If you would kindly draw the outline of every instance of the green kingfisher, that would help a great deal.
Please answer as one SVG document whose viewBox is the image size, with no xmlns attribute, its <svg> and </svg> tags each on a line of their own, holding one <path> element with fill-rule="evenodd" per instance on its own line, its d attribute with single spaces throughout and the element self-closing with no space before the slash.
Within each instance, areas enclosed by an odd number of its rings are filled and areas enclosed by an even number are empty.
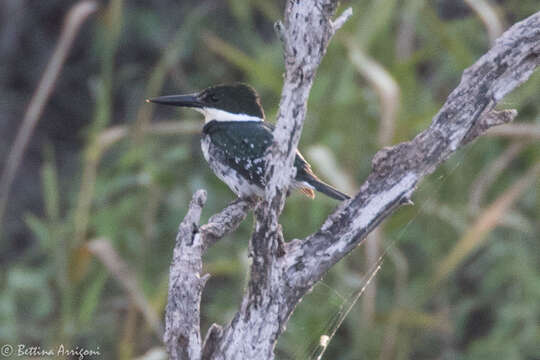
<svg viewBox="0 0 540 360">
<path fill-rule="evenodd" d="M 204 157 L 215 174 L 240 198 L 263 197 L 265 185 L 265 151 L 272 144 L 274 126 L 266 121 L 258 94 L 251 86 L 241 83 L 236 83 L 229 85 L 219 85 L 207 88 L 199 92 L 186 95 L 171 95 L 148 99 L 147 102 L 191 108 L 203 114 L 205 118 L 205 124 L 202 130 L 201 146 Z M 339 200 L 349 199 L 349 196 L 337 190 L 319 179 L 313 172 L 310 165 L 297 150 L 294 164 L 296 175 L 290 186 L 301 191 L 310 198 L 314 198 L 314 189 L 330 197 Z"/>
</svg>

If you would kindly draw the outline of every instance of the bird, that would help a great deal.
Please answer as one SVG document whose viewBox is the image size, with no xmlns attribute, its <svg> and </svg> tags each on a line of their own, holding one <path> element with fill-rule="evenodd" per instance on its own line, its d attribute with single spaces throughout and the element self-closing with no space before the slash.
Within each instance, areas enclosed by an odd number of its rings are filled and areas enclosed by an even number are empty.
<svg viewBox="0 0 540 360">
<path fill-rule="evenodd" d="M 203 156 L 216 176 L 222 181 L 241 199 L 263 198 L 265 189 L 265 151 L 272 145 L 274 125 L 265 121 L 264 111 L 259 96 L 254 88 L 244 83 L 232 83 L 212 86 L 196 93 L 177 95 L 168 95 L 147 99 L 151 103 L 189 108 L 204 114 L 205 123 L 202 129 L 201 145 Z M 308 197 L 314 199 L 316 190 L 334 199 L 342 201 L 351 197 L 319 179 L 301 153 L 297 149 L 294 161 L 296 172 L 295 178 L 291 182 L 291 187 L 299 190 Z"/>
</svg>

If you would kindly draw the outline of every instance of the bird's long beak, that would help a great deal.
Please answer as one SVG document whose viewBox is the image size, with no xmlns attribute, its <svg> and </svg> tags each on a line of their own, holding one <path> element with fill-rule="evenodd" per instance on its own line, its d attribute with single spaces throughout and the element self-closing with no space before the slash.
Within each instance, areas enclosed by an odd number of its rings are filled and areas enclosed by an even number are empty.
<svg viewBox="0 0 540 360">
<path fill-rule="evenodd" d="M 147 98 L 146 102 L 151 102 L 159 104 L 175 106 L 187 107 L 192 108 L 201 108 L 204 106 L 198 98 L 197 94 L 190 94 L 188 95 L 172 95 L 164 96 L 148 99 Z"/>
</svg>

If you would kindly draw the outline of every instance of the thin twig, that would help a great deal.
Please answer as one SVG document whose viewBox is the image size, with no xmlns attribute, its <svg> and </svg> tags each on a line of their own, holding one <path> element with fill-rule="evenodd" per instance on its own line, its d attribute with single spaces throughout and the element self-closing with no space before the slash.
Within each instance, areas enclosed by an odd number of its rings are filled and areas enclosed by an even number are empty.
<svg viewBox="0 0 540 360">
<path fill-rule="evenodd" d="M 487 131 L 486 135 L 492 137 L 504 137 L 526 139 L 536 140 L 540 140 L 540 125 L 525 123 L 521 123 L 519 124 L 508 124 L 499 126 L 491 129 Z"/>
<path fill-rule="evenodd" d="M 338 16 L 335 20 L 330 23 L 332 23 L 332 27 L 334 32 L 338 31 L 349 19 L 353 14 L 353 11 L 351 7 L 348 8 L 342 12 L 342 14 Z"/>
<path fill-rule="evenodd" d="M 205 249 L 209 248 L 219 240 L 236 229 L 245 218 L 249 210 L 251 210 L 257 203 L 253 200 L 247 200 L 239 199 L 234 201 L 219 213 L 212 216 L 206 225 L 201 226 L 200 230 Z"/>
</svg>

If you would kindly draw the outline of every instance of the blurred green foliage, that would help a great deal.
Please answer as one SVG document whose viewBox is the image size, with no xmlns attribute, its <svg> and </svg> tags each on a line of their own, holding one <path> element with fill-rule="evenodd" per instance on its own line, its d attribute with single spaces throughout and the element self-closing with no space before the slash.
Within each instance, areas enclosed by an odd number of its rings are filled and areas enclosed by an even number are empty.
<svg viewBox="0 0 540 360">
<path fill-rule="evenodd" d="M 90 73 L 79 67 L 77 86 L 92 96 L 86 108 L 78 109 L 87 126 L 72 135 L 79 143 L 70 171 L 58 171 L 60 154 L 51 138 L 43 148 L 40 169 L 42 210 L 26 211 L 24 218 L 29 239 L 24 247 L 3 263 L 0 278 L 0 343 L 33 344 L 46 348 L 61 343 L 101 349 L 104 358 L 132 358 L 162 344 L 118 282 L 85 245 L 94 238 L 108 239 L 132 271 L 146 299 L 161 318 L 165 307 L 169 266 L 176 230 L 194 190 L 205 187 L 209 194 L 203 222 L 233 199 L 233 194 L 209 170 L 199 150 L 198 136 L 187 128 L 156 135 L 147 129 L 154 124 L 167 121 L 198 122 L 198 115 L 186 111 L 156 108 L 143 102 L 146 96 L 194 91 L 213 84 L 244 80 L 259 90 L 268 121 L 273 121 L 277 110 L 283 70 L 281 47 L 271 25 L 281 14 L 283 4 L 261 0 L 239 1 L 172 2 L 111 0 L 103 3 L 99 15 L 87 24 L 85 60 L 92 65 Z M 421 184 L 413 199 L 416 205 L 403 208 L 383 224 L 383 266 L 372 285 L 377 287 L 376 309 L 372 322 L 367 322 L 360 303 L 353 307 L 327 349 L 325 359 L 537 359 L 540 353 L 540 180 L 520 196 L 480 248 L 468 254 L 440 284 L 429 286 L 439 265 L 486 208 L 540 159 L 539 144 L 530 142 L 486 190 L 480 209 L 469 209 L 474 180 L 501 155 L 513 140 L 486 136 L 460 151 Z M 345 37 L 352 38 L 369 57 L 382 65 L 400 87 L 400 105 L 392 143 L 410 139 L 427 126 L 451 90 L 458 84 L 462 71 L 489 48 L 486 28 L 465 3 L 451 1 L 347 1 L 340 7 L 352 6 L 356 13 L 332 42 L 313 85 L 300 149 L 316 143 L 332 153 L 344 175 L 359 185 L 370 171 L 370 160 L 377 150 L 380 110 L 378 96 L 350 62 Z M 368 268 L 362 247 L 335 266 L 298 307 L 277 346 L 278 359 L 303 359 L 317 351 L 320 335 L 331 333 L 333 322 L 373 270 Z M 211 274 L 202 302 L 202 330 L 214 323 L 228 323 L 240 302 L 248 270 L 247 245 L 252 227 L 251 215 L 234 234 L 219 242 L 205 256 L 205 270 Z M 320 195 L 313 202 L 296 193 L 289 198 L 281 220 L 287 239 L 306 236 L 318 228 L 337 203 Z M 519 109 L 518 122 L 540 124 L 540 73 L 536 73 L 528 82 L 505 99 L 500 107 Z M 505 27 L 539 10 L 537 0 L 491 1 Z M 61 125 L 68 121 L 60 109 L 53 120 Z M 316 171 L 325 166 L 323 159 L 310 158 Z M 113 135 L 112 125 L 125 125 L 122 136 Z M 2 250 L 10 249 L 10 238 L 3 238 Z M 332 184 L 332 173 L 325 177 Z"/>
</svg>

